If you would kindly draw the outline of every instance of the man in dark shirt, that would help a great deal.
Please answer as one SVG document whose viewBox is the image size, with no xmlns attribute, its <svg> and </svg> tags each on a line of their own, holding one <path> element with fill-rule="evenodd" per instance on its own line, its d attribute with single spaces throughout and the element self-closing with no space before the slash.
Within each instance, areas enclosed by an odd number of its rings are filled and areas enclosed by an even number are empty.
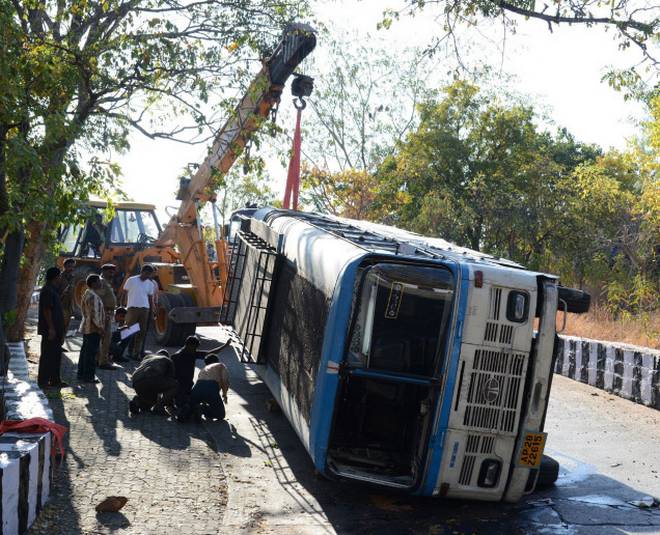
<svg viewBox="0 0 660 535">
<path fill-rule="evenodd" d="M 39 303 L 38 332 L 41 336 L 41 353 L 38 371 L 38 383 L 41 388 L 52 387 L 62 388 L 68 385 L 60 379 L 60 369 L 63 343 L 65 332 L 65 324 L 63 310 L 57 286 L 61 271 L 56 267 L 51 267 L 46 272 L 46 282 L 40 292 Z"/>
<path fill-rule="evenodd" d="M 203 359 L 210 354 L 217 354 L 230 344 L 230 341 L 213 349 L 207 350 L 199 350 L 200 340 L 195 336 L 189 336 L 186 340 L 184 346 L 172 355 L 172 360 L 175 367 L 175 372 L 178 384 L 178 389 L 176 397 L 176 404 L 180 409 L 186 403 L 189 397 L 193 386 L 194 372 L 197 359 Z"/>
<path fill-rule="evenodd" d="M 165 349 L 156 354 L 145 357 L 132 376 L 132 383 L 137 395 L 129 402 L 129 409 L 132 415 L 141 412 L 150 412 L 167 415 L 169 411 L 173 412 L 172 402 L 177 391 L 177 382 L 174 371 L 174 365 Z"/>
</svg>

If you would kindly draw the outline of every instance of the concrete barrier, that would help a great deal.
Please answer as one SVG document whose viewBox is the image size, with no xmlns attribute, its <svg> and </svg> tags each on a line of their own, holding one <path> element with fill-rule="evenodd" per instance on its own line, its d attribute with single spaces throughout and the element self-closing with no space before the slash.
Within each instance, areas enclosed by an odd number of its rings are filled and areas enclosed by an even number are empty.
<svg viewBox="0 0 660 535">
<path fill-rule="evenodd" d="M 660 410 L 660 351 L 621 343 L 600 341 L 570 336 L 560 336 L 560 349 L 557 356 L 555 372 L 562 375 L 607 391 L 625 398 Z"/>
<path fill-rule="evenodd" d="M 51 459 L 52 438 L 50 433 L 27 434 L 9 432 L 0 436 L 0 535 L 23 535 L 35 520 L 49 497 L 52 479 L 52 464 Z M 7 344 L 10 356 L 7 374 L 3 379 L 2 390 L 4 396 L 5 420 L 21 420 L 37 417 L 53 420 L 53 415 L 46 398 L 35 382 L 29 381 L 27 360 L 23 343 Z"/>
</svg>

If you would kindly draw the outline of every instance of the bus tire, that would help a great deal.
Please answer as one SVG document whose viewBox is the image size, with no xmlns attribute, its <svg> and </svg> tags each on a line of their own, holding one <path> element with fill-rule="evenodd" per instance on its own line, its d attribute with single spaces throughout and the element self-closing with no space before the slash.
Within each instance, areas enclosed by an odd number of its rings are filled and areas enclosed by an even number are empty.
<svg viewBox="0 0 660 535">
<path fill-rule="evenodd" d="M 558 286 L 558 297 L 560 301 L 558 306 L 559 310 L 564 310 L 561 301 L 566 302 L 567 312 L 578 314 L 589 312 L 591 296 L 586 292 L 576 289 Z"/>
<path fill-rule="evenodd" d="M 559 463 L 554 459 L 546 455 L 543 455 L 536 485 L 536 489 L 542 490 L 553 486 L 558 478 L 559 472 Z"/>
<path fill-rule="evenodd" d="M 194 334 L 196 326 L 195 324 L 186 324 L 176 323 L 171 320 L 168 313 L 174 308 L 188 306 L 192 306 L 189 299 L 184 298 L 187 296 L 165 292 L 158 295 L 158 303 L 156 309 L 156 318 L 154 324 L 154 329 L 156 341 L 161 345 L 166 346 L 175 346 L 182 345 L 188 335 Z"/>
<path fill-rule="evenodd" d="M 89 265 L 79 265 L 74 269 L 72 283 L 73 288 L 72 305 L 72 311 L 75 318 L 80 320 L 81 316 L 81 307 L 82 297 L 87 287 L 86 280 L 89 275 L 94 274 L 98 274 L 98 270 Z"/>
</svg>

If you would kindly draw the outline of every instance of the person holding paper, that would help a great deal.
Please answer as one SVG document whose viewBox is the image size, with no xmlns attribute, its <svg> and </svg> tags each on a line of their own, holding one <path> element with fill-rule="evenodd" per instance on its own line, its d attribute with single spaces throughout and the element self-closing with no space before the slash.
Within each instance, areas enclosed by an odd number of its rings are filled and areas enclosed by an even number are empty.
<svg viewBox="0 0 660 535">
<path fill-rule="evenodd" d="M 109 351 L 112 356 L 112 361 L 124 363 L 130 361 L 123 356 L 125 350 L 131 342 L 135 333 L 139 330 L 139 324 L 136 324 L 132 327 L 127 327 L 125 322 L 127 311 L 125 307 L 118 307 L 114 313 L 114 321 L 112 325 L 112 331 Z"/>
<path fill-rule="evenodd" d="M 142 266 L 140 274 L 132 277 L 128 278 L 124 285 L 123 289 L 127 296 L 127 308 L 126 323 L 128 327 L 137 324 L 139 325 L 139 330 L 134 337 L 128 351 L 128 358 L 135 360 L 141 360 L 146 332 L 148 324 L 150 311 L 154 309 L 153 297 L 155 292 L 154 284 L 151 279 L 155 271 L 152 266 L 146 264 Z"/>
</svg>

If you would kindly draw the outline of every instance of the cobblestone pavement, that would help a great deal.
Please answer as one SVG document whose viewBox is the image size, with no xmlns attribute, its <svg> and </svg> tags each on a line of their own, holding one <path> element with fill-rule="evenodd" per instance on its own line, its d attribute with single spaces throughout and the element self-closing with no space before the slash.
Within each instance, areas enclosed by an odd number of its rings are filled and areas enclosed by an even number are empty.
<svg viewBox="0 0 660 535">
<path fill-rule="evenodd" d="M 219 532 L 226 502 L 226 483 L 219 457 L 203 425 L 177 423 L 160 416 L 140 414 L 134 417 L 129 416 L 128 403 L 133 394 L 128 375 L 135 367 L 128 363 L 125 369 L 117 371 L 96 370 L 101 383 L 94 385 L 79 385 L 75 379 L 80 338 L 67 338 L 65 346 L 68 350 L 62 366 L 62 378 L 72 386 L 61 391 L 47 393 L 57 422 L 69 427 L 66 457 L 55 473 L 53 490 L 50 501 L 29 533 L 33 535 L 116 534 L 126 535 L 215 534 Z M 95 513 L 95 505 L 110 495 L 126 496 L 129 501 L 119 513 Z M 36 378 L 36 363 L 39 352 L 39 339 L 32 329 L 29 345 L 32 375 Z"/>
</svg>

